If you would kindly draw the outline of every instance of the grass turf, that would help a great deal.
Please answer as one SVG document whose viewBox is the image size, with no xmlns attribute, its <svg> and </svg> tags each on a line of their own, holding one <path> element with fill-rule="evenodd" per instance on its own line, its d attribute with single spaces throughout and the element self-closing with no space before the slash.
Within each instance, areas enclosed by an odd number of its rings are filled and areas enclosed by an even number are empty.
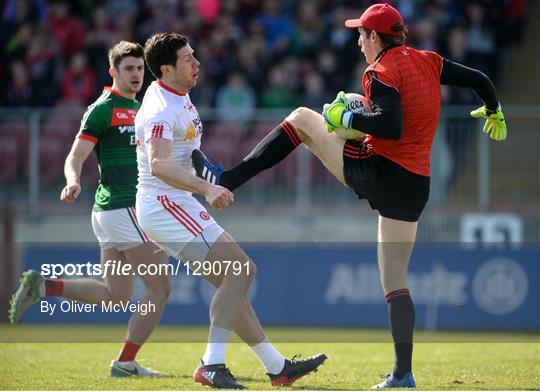
<svg viewBox="0 0 540 392">
<path fill-rule="evenodd" d="M 193 390 L 202 388 L 192 382 L 191 375 L 205 349 L 204 337 L 208 328 L 159 326 L 149 343 L 142 348 L 138 357 L 141 363 L 164 373 L 165 377 L 154 379 L 113 379 L 108 376 L 108 363 L 118 354 L 124 331 L 124 327 L 72 326 L 19 326 L 13 328 L 2 324 L 0 350 L 0 390 Z M 537 335 L 444 333 L 435 335 L 418 332 L 414 352 L 414 374 L 419 389 L 432 390 L 483 390 L 540 389 L 540 344 Z M 290 357 L 298 353 L 306 356 L 321 352 L 327 353 L 329 359 L 317 372 L 298 381 L 289 389 L 348 390 L 368 389 L 374 384 L 380 382 L 379 374 L 390 371 L 393 365 L 393 349 L 386 331 L 334 329 L 269 328 L 267 332 L 283 355 Z M 271 389 L 270 384 L 261 364 L 245 344 L 233 342 L 228 349 L 227 364 L 239 381 L 251 389 Z"/>
</svg>

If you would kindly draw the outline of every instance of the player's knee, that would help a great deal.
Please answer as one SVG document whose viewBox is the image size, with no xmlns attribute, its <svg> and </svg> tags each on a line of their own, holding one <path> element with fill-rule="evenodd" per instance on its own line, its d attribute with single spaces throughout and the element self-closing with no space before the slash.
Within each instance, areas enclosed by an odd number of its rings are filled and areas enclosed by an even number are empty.
<svg viewBox="0 0 540 392">
<path fill-rule="evenodd" d="M 241 264 L 241 268 L 237 270 L 231 271 L 223 276 L 223 280 L 228 279 L 234 280 L 238 282 L 242 282 L 248 285 L 249 287 L 255 278 L 257 272 L 257 268 L 255 264 L 250 260 L 249 260 Z"/>
<path fill-rule="evenodd" d="M 299 107 L 292 112 L 287 118 L 286 120 L 292 124 L 301 138 L 304 136 L 309 136 L 310 129 L 313 129 L 310 125 L 315 119 L 317 116 L 321 116 L 318 113 L 306 107 Z"/>
<path fill-rule="evenodd" d="M 292 124 L 296 129 L 301 128 L 305 125 L 306 121 L 306 120 L 309 116 L 309 111 L 311 110 L 305 107 L 299 107 L 294 110 L 294 111 L 290 113 L 286 120 Z"/>
</svg>

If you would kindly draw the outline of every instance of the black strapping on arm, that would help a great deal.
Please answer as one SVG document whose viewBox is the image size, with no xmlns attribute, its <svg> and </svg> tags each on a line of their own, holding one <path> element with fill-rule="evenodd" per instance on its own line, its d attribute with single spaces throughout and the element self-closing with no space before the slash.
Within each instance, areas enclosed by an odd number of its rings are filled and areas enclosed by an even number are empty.
<svg viewBox="0 0 540 392">
<path fill-rule="evenodd" d="M 476 94 L 484 103 L 488 110 L 496 111 L 498 104 L 498 100 L 495 88 L 491 80 L 485 74 L 480 71 L 446 59 L 443 59 L 443 65 L 440 77 L 440 83 L 444 85 L 453 85 L 463 87 L 467 87 L 473 89 Z"/>
<path fill-rule="evenodd" d="M 395 89 L 383 83 L 374 77 L 371 77 L 370 98 L 372 109 L 372 113 L 354 113 L 352 118 L 351 127 L 355 129 L 374 136 L 387 139 L 399 139 L 403 133 L 402 110 L 399 92 Z"/>
</svg>

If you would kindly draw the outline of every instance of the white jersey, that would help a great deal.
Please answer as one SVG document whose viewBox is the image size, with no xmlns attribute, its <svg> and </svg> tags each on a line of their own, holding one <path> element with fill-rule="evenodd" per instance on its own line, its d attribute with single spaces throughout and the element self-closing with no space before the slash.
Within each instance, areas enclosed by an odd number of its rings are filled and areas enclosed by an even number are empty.
<svg viewBox="0 0 540 392">
<path fill-rule="evenodd" d="M 153 81 L 146 91 L 140 108 L 135 119 L 135 127 L 137 150 L 138 178 L 137 195 L 157 195 L 166 194 L 172 197 L 182 197 L 191 196 L 191 192 L 172 187 L 151 174 L 146 147 L 146 142 L 152 137 L 172 140 L 171 159 L 187 170 L 194 172 L 191 161 L 191 154 L 193 150 L 199 148 L 203 127 L 198 113 L 195 107 L 191 102 L 188 94 L 181 94 L 159 81 Z"/>
</svg>

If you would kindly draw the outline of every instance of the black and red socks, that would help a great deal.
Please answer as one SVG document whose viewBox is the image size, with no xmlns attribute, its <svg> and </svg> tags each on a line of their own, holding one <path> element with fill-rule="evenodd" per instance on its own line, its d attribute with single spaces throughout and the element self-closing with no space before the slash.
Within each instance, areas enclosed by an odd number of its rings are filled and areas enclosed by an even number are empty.
<svg viewBox="0 0 540 392">
<path fill-rule="evenodd" d="M 271 168 L 289 155 L 301 142 L 300 138 L 293 125 L 287 121 L 283 121 L 261 140 L 243 161 L 233 168 L 222 173 L 220 180 L 220 185 L 225 187 L 232 191 L 262 171 Z"/>
<path fill-rule="evenodd" d="M 391 292 L 386 295 L 386 300 L 388 305 L 389 319 L 391 331 L 394 343 L 395 357 L 395 363 L 393 373 L 394 377 L 398 379 L 402 379 L 406 373 L 411 372 L 412 366 L 413 335 L 415 320 L 415 312 L 413 303 L 408 289 L 404 288 Z"/>
</svg>

